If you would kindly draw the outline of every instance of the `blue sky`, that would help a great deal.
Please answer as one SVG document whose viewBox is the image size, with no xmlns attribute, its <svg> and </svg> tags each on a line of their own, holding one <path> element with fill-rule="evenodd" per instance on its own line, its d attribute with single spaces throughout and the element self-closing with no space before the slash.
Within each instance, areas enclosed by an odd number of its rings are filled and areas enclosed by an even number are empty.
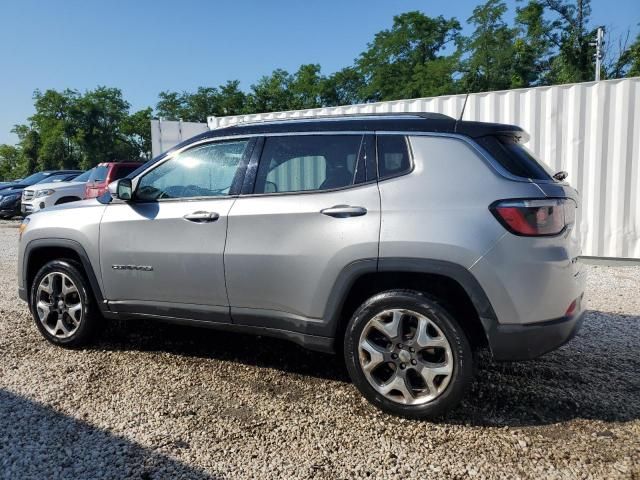
<svg viewBox="0 0 640 480">
<path fill-rule="evenodd" d="M 290 0 L 236 0 L 232 1 L 162 0 L 83 0 L 0 0 L 0 143 L 13 143 L 15 138 L 10 132 L 13 124 L 24 122 L 33 112 L 32 92 L 36 90 L 74 88 L 82 91 L 101 85 L 120 88 L 134 109 L 155 106 L 158 92 L 165 90 L 192 90 L 199 86 L 216 86 L 230 79 L 239 79 L 245 90 L 261 76 L 278 67 L 293 71 L 302 63 L 320 63 L 324 73 L 330 73 L 350 64 L 377 32 L 391 26 L 393 15 L 412 10 L 420 10 L 431 16 L 457 17 L 464 25 L 479 0 L 357 0 L 294 1 Z M 635 36 L 640 20 L 640 2 L 636 0 L 592 0 L 592 22 L 609 26 L 614 36 L 630 30 Z M 512 17 L 517 2 L 507 0 Z"/>
</svg>

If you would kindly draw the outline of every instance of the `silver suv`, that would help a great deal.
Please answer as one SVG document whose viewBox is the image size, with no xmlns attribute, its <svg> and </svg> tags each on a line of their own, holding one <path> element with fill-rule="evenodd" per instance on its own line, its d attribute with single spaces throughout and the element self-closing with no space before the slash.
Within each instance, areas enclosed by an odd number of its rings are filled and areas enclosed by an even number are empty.
<svg viewBox="0 0 640 480">
<path fill-rule="evenodd" d="M 516 126 L 458 121 L 439 114 L 405 114 L 292 120 L 242 124 L 208 132 L 177 146 L 110 186 L 110 192 L 96 199 L 58 206 L 29 216 L 20 228 L 19 293 L 28 302 L 38 328 L 48 341 L 71 348 L 85 344 L 103 320 L 145 318 L 281 337 L 314 350 L 343 353 L 352 381 L 369 401 L 386 411 L 414 418 L 432 418 L 457 404 L 472 380 L 474 349 L 488 347 L 497 360 L 531 359 L 560 346 L 578 330 L 583 314 L 584 277 L 577 259 L 581 250 L 573 232 L 578 201 L 577 191 L 551 174 L 520 144 L 527 134 Z"/>
</svg>

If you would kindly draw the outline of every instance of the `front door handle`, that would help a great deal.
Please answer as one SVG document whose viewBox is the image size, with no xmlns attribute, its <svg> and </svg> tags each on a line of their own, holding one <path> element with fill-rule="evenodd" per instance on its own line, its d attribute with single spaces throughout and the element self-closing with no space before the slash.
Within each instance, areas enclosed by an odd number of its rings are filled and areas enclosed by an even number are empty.
<svg viewBox="0 0 640 480">
<path fill-rule="evenodd" d="M 198 211 L 188 214 L 183 217 L 186 220 L 197 223 L 206 223 L 213 222 L 219 219 L 219 214 L 215 212 Z"/>
<path fill-rule="evenodd" d="M 342 205 L 337 205 L 332 207 L 323 209 L 320 213 L 333 217 L 338 218 L 342 218 L 362 216 L 367 213 L 367 209 L 363 207 L 356 206 Z"/>
</svg>

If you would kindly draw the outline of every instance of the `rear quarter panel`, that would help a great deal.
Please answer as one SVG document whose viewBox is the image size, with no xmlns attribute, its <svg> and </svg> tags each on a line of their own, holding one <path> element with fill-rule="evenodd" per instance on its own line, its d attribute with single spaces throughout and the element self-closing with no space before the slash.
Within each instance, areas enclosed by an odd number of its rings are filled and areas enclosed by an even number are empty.
<svg viewBox="0 0 640 480">
<path fill-rule="evenodd" d="M 458 264 L 468 269 L 506 233 L 489 211 L 489 205 L 499 198 L 542 196 L 540 191 L 533 183 L 510 181 L 499 175 L 479 153 L 463 139 L 437 136 L 410 136 L 415 166 L 412 172 L 401 177 L 379 181 L 382 208 L 380 244 L 380 257 L 410 257 L 443 260 Z"/>
</svg>

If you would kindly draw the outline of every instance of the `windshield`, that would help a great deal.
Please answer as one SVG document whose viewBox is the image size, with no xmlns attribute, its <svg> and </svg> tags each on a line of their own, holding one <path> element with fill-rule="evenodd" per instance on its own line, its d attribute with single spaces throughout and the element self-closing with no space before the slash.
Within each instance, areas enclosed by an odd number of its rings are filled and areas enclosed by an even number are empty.
<svg viewBox="0 0 640 480">
<path fill-rule="evenodd" d="M 94 182 L 101 182 L 105 181 L 108 171 L 108 167 L 106 166 L 101 165 L 94 168 L 91 172 L 92 172 L 89 178 L 89 181 Z"/>
<path fill-rule="evenodd" d="M 37 182 L 36 183 L 40 183 L 59 182 L 66 181 L 71 179 L 74 178 L 74 174 L 66 173 L 62 174 L 53 174 L 48 176 Z"/>
<path fill-rule="evenodd" d="M 75 182 L 87 182 L 89 179 L 93 171 L 93 169 L 89 170 L 88 170 L 76 177 L 71 181 Z"/>
<path fill-rule="evenodd" d="M 26 185 L 30 185 L 41 182 L 42 180 L 47 179 L 52 175 L 52 172 L 39 172 L 31 175 L 27 177 L 20 181 L 20 183 Z"/>
</svg>

